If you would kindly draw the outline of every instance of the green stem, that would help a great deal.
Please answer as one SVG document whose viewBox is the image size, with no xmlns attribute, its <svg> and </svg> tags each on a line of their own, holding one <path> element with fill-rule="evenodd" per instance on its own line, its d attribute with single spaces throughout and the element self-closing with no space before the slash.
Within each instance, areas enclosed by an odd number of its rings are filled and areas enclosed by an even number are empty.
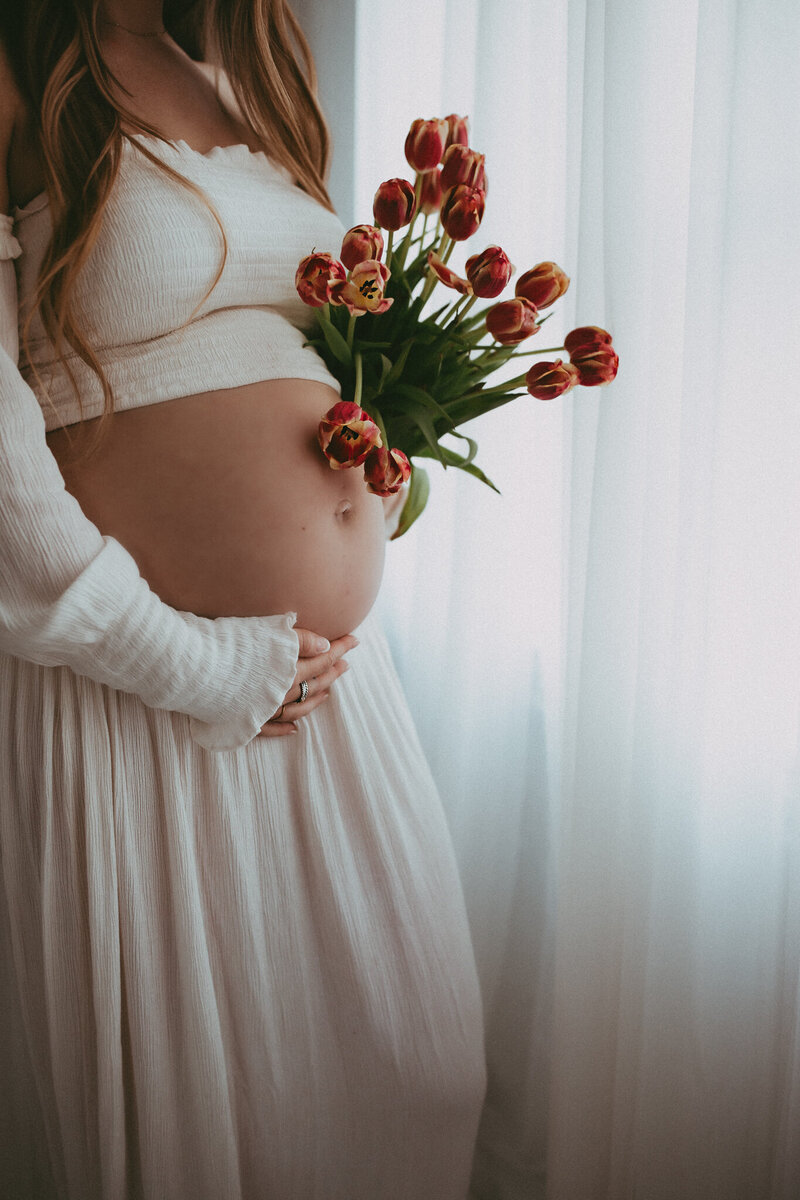
<svg viewBox="0 0 800 1200">
<path fill-rule="evenodd" d="M 356 313 L 351 313 L 349 319 L 347 331 L 347 344 L 350 349 L 352 349 L 355 326 L 357 318 Z"/>
<path fill-rule="evenodd" d="M 386 250 L 386 255 L 385 264 L 388 269 L 391 263 L 394 231 L 389 229 Z"/>
<path fill-rule="evenodd" d="M 353 402 L 360 407 L 362 388 L 362 357 L 360 352 L 356 351 L 354 356 L 355 368 L 355 374 L 354 397 Z"/>
<path fill-rule="evenodd" d="M 508 380 L 497 386 L 490 388 L 479 389 L 468 393 L 458 399 L 463 400 L 511 391 L 518 387 L 522 386 L 526 381 L 527 372 L 513 379 Z"/>
<path fill-rule="evenodd" d="M 377 425 L 380 431 L 383 446 L 387 449 L 389 449 L 389 441 L 385 425 L 381 413 L 376 407 L 369 415 Z"/>
<path fill-rule="evenodd" d="M 527 354 L 537 355 L 549 353 L 555 353 L 564 350 L 565 346 L 558 346 L 560 347 L 541 348 L 531 349 L 523 351 L 519 351 L 515 352 L 515 356 L 520 355 L 529 355 Z"/>
<path fill-rule="evenodd" d="M 449 244 L 446 248 L 445 252 L 443 256 L 443 262 L 447 263 L 449 259 L 456 244 L 455 240 L 451 239 Z"/>
<path fill-rule="evenodd" d="M 472 294 L 467 299 L 457 318 L 457 323 L 460 324 L 469 310 L 473 307 L 479 297 Z"/>
</svg>

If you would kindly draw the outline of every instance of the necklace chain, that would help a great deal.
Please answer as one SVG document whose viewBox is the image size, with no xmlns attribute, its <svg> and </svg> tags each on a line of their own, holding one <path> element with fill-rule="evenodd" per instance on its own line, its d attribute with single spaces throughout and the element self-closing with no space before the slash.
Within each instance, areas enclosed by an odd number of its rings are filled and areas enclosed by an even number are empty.
<svg viewBox="0 0 800 1200">
<path fill-rule="evenodd" d="M 122 29 L 132 35 L 142 37 L 161 37 L 166 31 L 164 26 L 158 31 L 152 31 L 144 32 L 132 30 L 108 17 L 103 14 L 103 20 L 112 25 Z"/>
</svg>

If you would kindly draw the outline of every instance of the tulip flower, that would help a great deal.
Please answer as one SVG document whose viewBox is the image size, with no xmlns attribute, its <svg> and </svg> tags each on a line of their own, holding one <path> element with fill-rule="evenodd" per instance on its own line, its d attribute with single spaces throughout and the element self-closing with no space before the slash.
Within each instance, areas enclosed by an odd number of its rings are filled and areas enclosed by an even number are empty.
<svg viewBox="0 0 800 1200">
<path fill-rule="evenodd" d="M 599 344 L 592 347 L 585 346 L 570 355 L 571 363 L 578 371 L 580 384 L 587 387 L 604 385 L 610 383 L 616 376 L 619 364 L 618 356 L 610 344 Z"/>
<path fill-rule="evenodd" d="M 610 346 L 612 341 L 611 334 L 601 328 L 589 326 L 590 327 L 579 327 L 573 330 L 566 336 L 564 344 L 566 350 L 571 356 L 582 347 L 592 347 L 604 344 Z"/>
<path fill-rule="evenodd" d="M 329 410 L 319 425 L 318 435 L 319 443 L 332 468 L 343 469 L 363 464 L 372 450 L 383 446 L 379 428 L 357 404 L 341 400 Z"/>
<path fill-rule="evenodd" d="M 456 241 L 465 240 L 476 232 L 482 219 L 485 205 L 485 194 L 483 190 L 466 184 L 458 184 L 447 193 L 442 204 L 441 217 L 443 227 L 448 236 Z"/>
<path fill-rule="evenodd" d="M 567 335 L 564 344 L 572 363 L 578 368 L 581 386 L 599 386 L 609 383 L 616 377 L 619 361 L 612 344 L 611 335 L 603 328 L 589 326 L 576 328 Z"/>
<path fill-rule="evenodd" d="M 295 285 L 302 300 L 310 306 L 320 307 L 332 300 L 332 290 L 335 284 L 346 280 L 345 267 L 328 253 L 312 253 L 301 260 L 296 272 Z"/>
<path fill-rule="evenodd" d="M 446 146 L 448 147 L 454 144 L 461 144 L 465 146 L 469 145 L 468 128 L 468 118 L 459 116 L 455 114 L 449 114 L 445 119 L 448 126 L 448 133 Z"/>
<path fill-rule="evenodd" d="M 431 251 L 427 255 L 428 264 L 442 283 L 464 295 L 470 294 L 473 290 L 469 281 L 459 276 L 445 264 L 435 252 Z"/>
<path fill-rule="evenodd" d="M 385 265 L 377 260 L 366 260 L 356 264 L 346 281 L 337 283 L 332 289 L 332 299 L 334 303 L 346 305 L 351 315 L 360 316 L 365 312 L 384 313 L 392 304 L 394 299 L 385 297 L 384 290 L 391 273 Z"/>
<path fill-rule="evenodd" d="M 494 339 L 504 345 L 516 345 L 538 331 L 540 327 L 536 322 L 537 310 L 533 304 L 524 298 L 515 298 L 500 302 L 488 310 L 486 317 L 486 328 Z"/>
<path fill-rule="evenodd" d="M 569 277 L 554 262 L 542 262 L 524 273 L 517 282 L 514 294 L 527 298 L 539 309 L 547 307 L 553 303 L 565 293 L 569 285 Z"/>
<path fill-rule="evenodd" d="M 383 497 L 396 494 L 411 476 L 411 466 L 407 457 L 401 450 L 394 448 L 390 450 L 381 446 L 370 451 L 365 462 L 364 473 L 368 491 Z"/>
<path fill-rule="evenodd" d="M 484 187 L 485 179 L 485 156 L 459 143 L 453 143 L 445 152 L 442 161 L 442 185 L 444 190 L 448 190 L 459 183 L 465 183 L 475 187 Z"/>
<path fill-rule="evenodd" d="M 441 173 L 438 169 L 424 173 L 421 177 L 421 186 L 419 202 L 420 211 L 427 215 L 438 213 L 441 206 L 443 193 L 441 183 Z"/>
<path fill-rule="evenodd" d="M 347 231 L 342 244 L 341 255 L 342 262 L 348 270 L 352 270 L 358 263 L 368 260 L 380 260 L 383 252 L 384 242 L 380 229 L 374 226 L 365 224 L 356 226 Z"/>
<path fill-rule="evenodd" d="M 466 273 L 474 294 L 482 298 L 493 298 L 499 295 L 507 284 L 514 270 L 513 266 L 504 251 L 498 246 L 490 246 L 480 254 L 469 258 L 466 263 Z"/>
<path fill-rule="evenodd" d="M 526 376 L 527 391 L 536 398 L 543 400 L 548 400 L 563 394 L 580 382 L 578 368 L 570 363 L 565 363 L 560 358 L 552 362 L 540 361 L 531 367 Z"/>
<path fill-rule="evenodd" d="M 418 173 L 426 173 L 437 167 L 441 160 L 447 143 L 448 131 L 448 121 L 438 119 L 426 120 L 418 119 L 413 121 L 405 142 L 404 152 L 409 165 Z"/>
<path fill-rule="evenodd" d="M 416 207 L 414 186 L 403 178 L 394 178 L 382 183 L 375 194 L 373 205 L 375 223 L 382 228 L 393 232 L 409 224 L 415 214 Z"/>
</svg>

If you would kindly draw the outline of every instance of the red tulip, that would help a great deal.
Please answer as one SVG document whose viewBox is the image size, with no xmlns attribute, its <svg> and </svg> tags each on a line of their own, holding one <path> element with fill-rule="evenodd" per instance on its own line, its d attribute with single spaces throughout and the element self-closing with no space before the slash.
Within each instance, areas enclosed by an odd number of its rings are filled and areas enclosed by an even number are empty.
<svg viewBox="0 0 800 1200">
<path fill-rule="evenodd" d="M 335 303 L 345 305 L 351 314 L 361 315 L 365 312 L 384 313 L 392 304 L 394 299 L 385 297 L 384 290 L 391 273 L 384 264 L 376 260 L 366 260 L 356 264 L 345 283 L 339 282 L 332 288 L 332 298 Z"/>
<path fill-rule="evenodd" d="M 346 273 L 343 265 L 327 253 L 312 253 L 301 260 L 296 272 L 295 285 L 302 300 L 310 306 L 320 307 L 332 299 L 332 288 L 335 283 L 345 281 Z"/>
<path fill-rule="evenodd" d="M 418 173 L 425 173 L 434 169 L 440 162 L 447 143 L 448 129 L 448 121 L 437 119 L 427 120 L 417 119 L 412 124 L 406 139 L 404 149 L 406 158 L 410 166 Z"/>
<path fill-rule="evenodd" d="M 570 363 L 565 363 L 560 358 L 552 362 L 541 361 L 533 365 L 528 372 L 526 378 L 527 389 L 531 395 L 542 400 L 548 400 L 564 393 L 580 382 L 578 369 Z"/>
<path fill-rule="evenodd" d="M 375 226 L 363 224 L 353 227 L 345 234 L 341 251 L 341 259 L 344 265 L 348 270 L 352 270 L 358 263 L 368 260 L 380 260 L 383 252 L 384 241 L 380 230 Z"/>
<path fill-rule="evenodd" d="M 579 372 L 579 381 L 582 386 L 598 386 L 608 384 L 616 377 L 619 364 L 619 358 L 611 345 L 599 345 L 593 348 L 586 348 L 580 352 L 579 356 L 571 355 L 571 362 Z"/>
<path fill-rule="evenodd" d="M 419 207 L 422 212 L 427 215 L 439 212 L 441 206 L 443 193 L 441 183 L 441 171 L 437 169 L 424 173 L 421 177 L 421 185 Z"/>
<path fill-rule="evenodd" d="M 578 327 L 567 335 L 564 343 L 573 365 L 579 370 L 581 386 L 600 386 L 611 382 L 616 376 L 619 363 L 618 356 L 613 348 L 611 336 L 608 332 L 598 327 Z"/>
<path fill-rule="evenodd" d="M 472 293 L 472 287 L 468 280 L 459 276 L 444 263 L 435 252 L 429 251 L 427 258 L 430 266 L 440 281 L 449 287 L 465 295 Z"/>
<path fill-rule="evenodd" d="M 515 294 L 527 298 L 540 309 L 552 304 L 566 292 L 570 281 L 562 269 L 552 262 L 542 262 L 524 273 L 519 279 L 515 288 Z"/>
<path fill-rule="evenodd" d="M 493 338 L 504 345 L 515 345 L 537 332 L 540 327 L 536 322 L 537 310 L 533 304 L 524 298 L 515 298 L 500 302 L 489 310 L 486 316 L 486 328 Z"/>
<path fill-rule="evenodd" d="M 445 119 L 448 125 L 447 146 L 448 147 L 454 144 L 461 144 L 465 146 L 469 145 L 468 128 L 468 118 L 459 116 L 455 114 L 449 114 Z"/>
<path fill-rule="evenodd" d="M 401 450 L 394 448 L 390 450 L 383 446 L 370 451 L 365 463 L 364 472 L 368 491 L 380 496 L 388 496 L 398 492 L 411 475 L 411 466 L 407 457 Z"/>
<path fill-rule="evenodd" d="M 485 194 L 483 190 L 466 184 L 458 184 L 447 193 L 442 204 L 441 217 L 444 230 L 454 240 L 466 240 L 477 231 L 483 216 L 485 204 Z"/>
<path fill-rule="evenodd" d="M 382 445 L 379 428 L 359 406 L 350 402 L 340 401 L 329 410 L 319 425 L 318 435 L 319 443 L 332 468 L 341 469 L 358 466 L 364 463 L 371 450 Z"/>
<path fill-rule="evenodd" d="M 381 183 L 375 195 L 373 205 L 373 211 L 376 224 L 389 231 L 395 231 L 410 223 L 416 211 L 414 186 L 406 180 L 399 177 Z"/>
<path fill-rule="evenodd" d="M 475 187 L 484 187 L 485 175 L 485 156 L 459 143 L 453 143 L 445 152 L 442 161 L 442 186 L 445 191 L 460 183 L 465 183 Z"/>
<path fill-rule="evenodd" d="M 593 347 L 599 345 L 611 345 L 612 337 L 608 332 L 598 327 L 579 327 L 571 331 L 565 338 L 565 348 L 571 356 L 582 347 Z"/>
<path fill-rule="evenodd" d="M 499 295 L 507 284 L 514 270 L 513 266 L 504 251 L 498 246 L 490 246 L 480 254 L 469 258 L 466 263 L 466 273 L 475 295 L 482 298 L 493 298 Z"/>
</svg>

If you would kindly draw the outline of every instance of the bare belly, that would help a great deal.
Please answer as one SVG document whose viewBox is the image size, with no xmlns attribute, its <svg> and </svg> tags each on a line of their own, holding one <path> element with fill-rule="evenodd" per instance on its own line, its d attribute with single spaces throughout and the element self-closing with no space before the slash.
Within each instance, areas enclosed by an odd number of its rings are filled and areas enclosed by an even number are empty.
<svg viewBox="0 0 800 1200">
<path fill-rule="evenodd" d="M 114 536 L 133 556 L 150 587 L 171 606 L 207 617 L 267 615 L 296 610 L 299 625 L 333 639 L 354 629 L 372 608 L 380 584 L 385 550 L 384 502 L 367 491 L 361 468 L 334 472 L 322 456 L 315 438 L 319 420 L 339 396 L 323 383 L 301 380 L 274 380 L 175 399 L 113 414 L 108 435 L 98 454 L 84 462 L 72 463 L 96 420 L 46 434 L 70 492 L 102 533 Z"/>
</svg>

